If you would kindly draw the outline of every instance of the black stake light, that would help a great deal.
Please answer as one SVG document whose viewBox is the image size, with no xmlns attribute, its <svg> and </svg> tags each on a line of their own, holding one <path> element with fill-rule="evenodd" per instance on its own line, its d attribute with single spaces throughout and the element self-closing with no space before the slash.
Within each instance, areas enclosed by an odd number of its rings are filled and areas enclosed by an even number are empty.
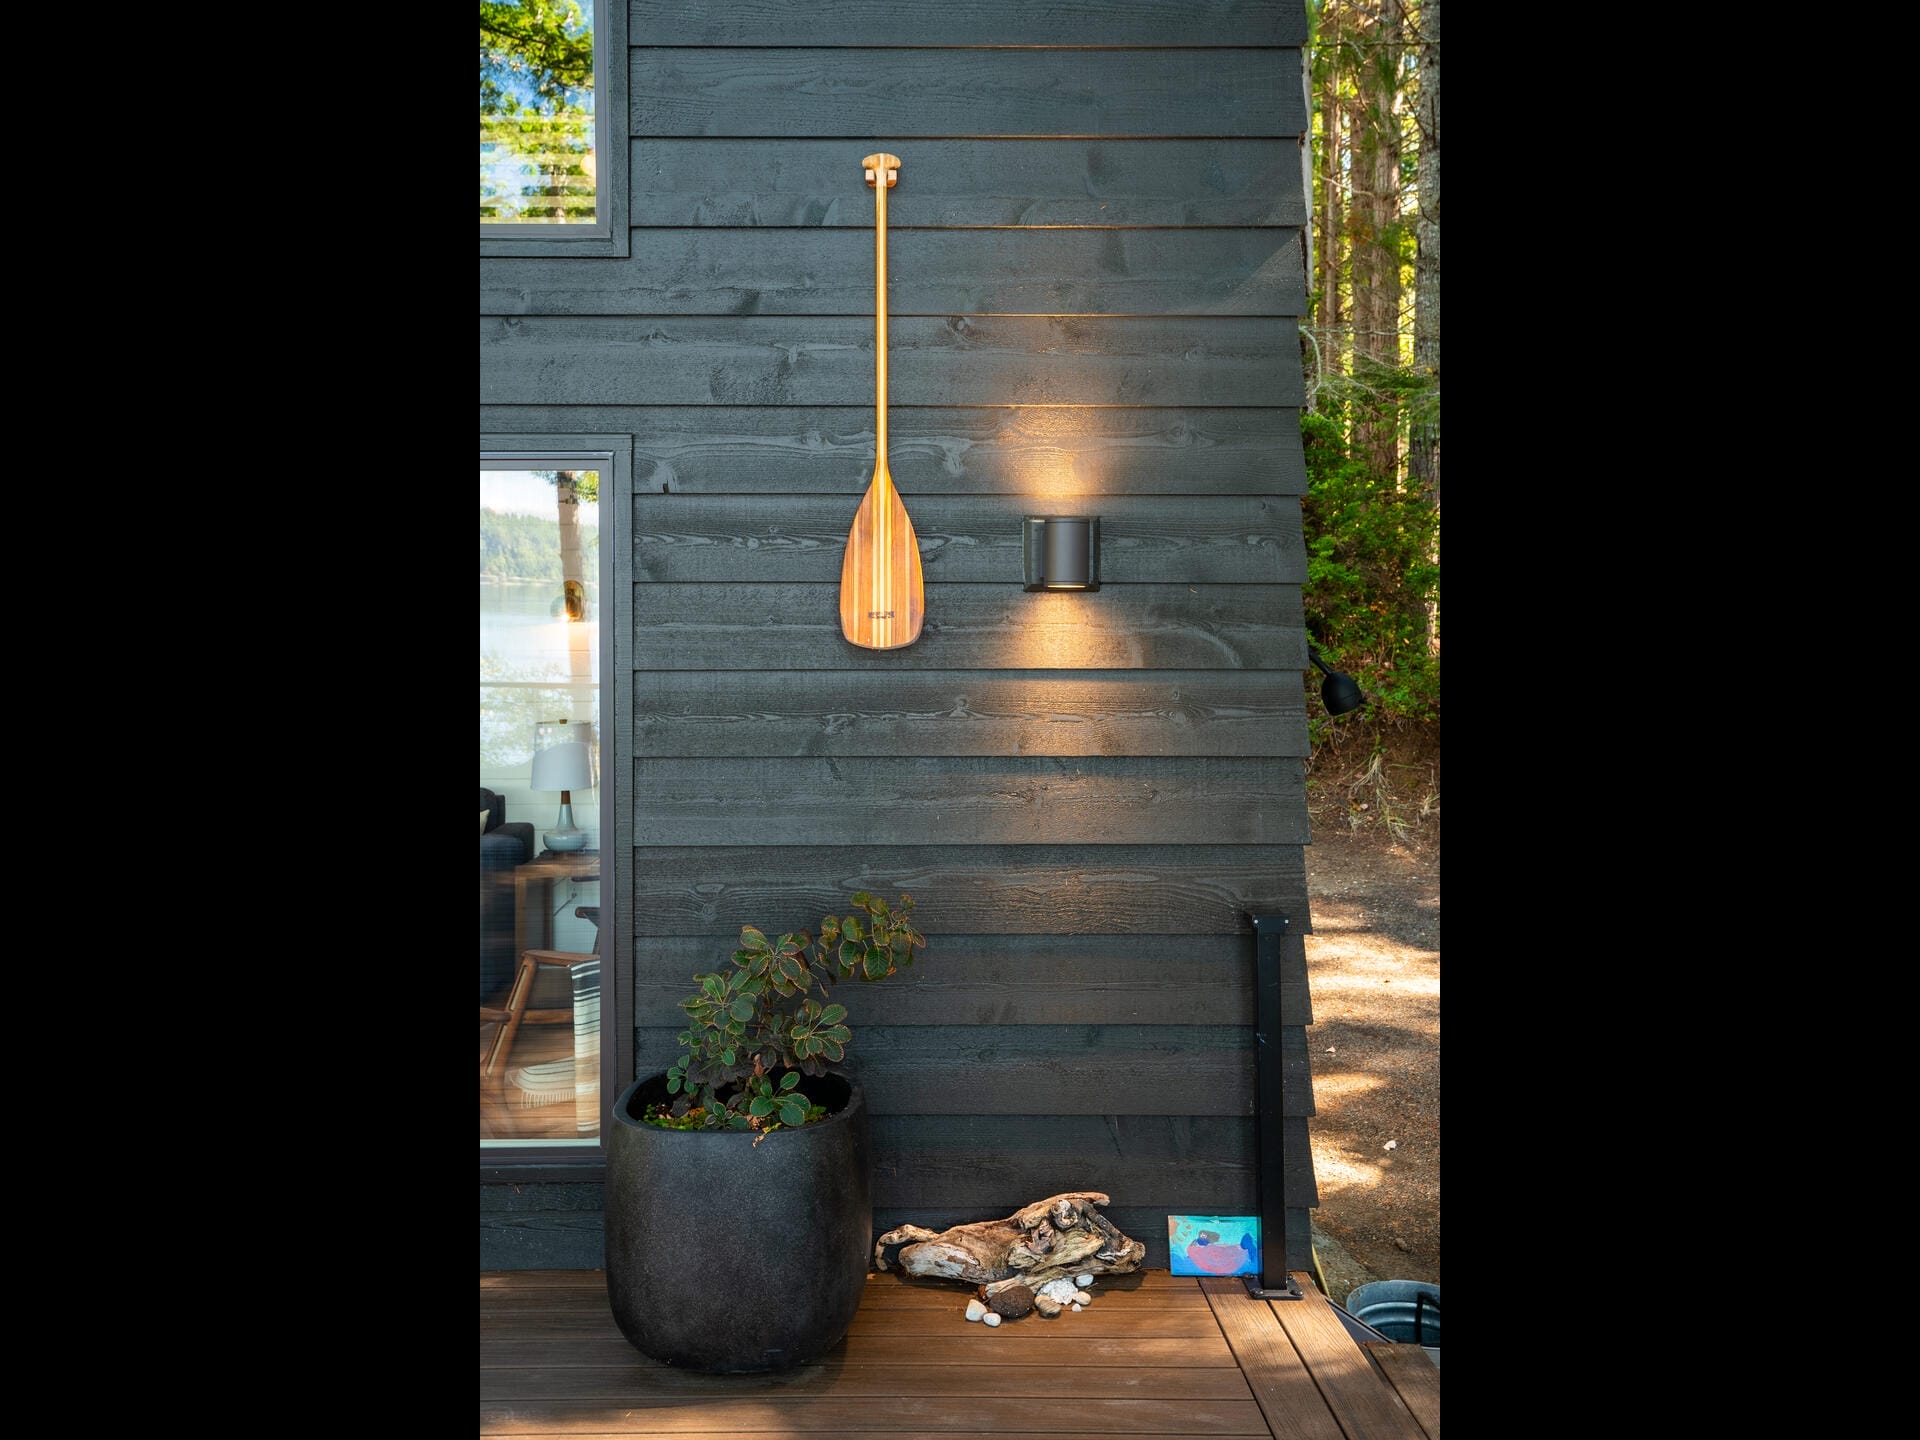
<svg viewBox="0 0 1920 1440">
<path fill-rule="evenodd" d="M 1345 714 L 1361 707 L 1366 703 L 1366 697 L 1357 684 L 1349 675 L 1331 670 L 1309 640 L 1308 645 L 1311 662 L 1325 674 L 1321 694 L 1328 713 L 1333 716 Z"/>
</svg>

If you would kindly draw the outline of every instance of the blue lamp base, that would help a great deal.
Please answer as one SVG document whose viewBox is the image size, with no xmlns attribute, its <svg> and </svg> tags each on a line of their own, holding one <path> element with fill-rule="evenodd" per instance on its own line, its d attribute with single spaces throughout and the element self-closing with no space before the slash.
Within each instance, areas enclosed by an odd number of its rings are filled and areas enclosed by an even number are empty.
<svg viewBox="0 0 1920 1440">
<path fill-rule="evenodd" d="M 588 833 L 575 827 L 570 803 L 561 803 L 555 827 L 542 835 L 548 850 L 558 853 L 578 851 L 586 849 L 589 837 Z"/>
</svg>

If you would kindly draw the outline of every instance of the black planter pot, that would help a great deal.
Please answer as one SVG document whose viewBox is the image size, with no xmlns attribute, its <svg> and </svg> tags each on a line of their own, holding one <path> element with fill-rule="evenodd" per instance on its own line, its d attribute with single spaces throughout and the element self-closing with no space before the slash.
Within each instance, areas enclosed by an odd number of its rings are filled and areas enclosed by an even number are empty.
<svg viewBox="0 0 1920 1440">
<path fill-rule="evenodd" d="M 613 1107 L 605 1196 L 606 1272 L 612 1311 L 623 1334 L 638 1351 L 664 1363 L 709 1372 L 753 1372 L 786 1368 L 818 1358 L 844 1338 L 862 1296 L 872 1243 L 871 1164 L 863 1091 L 845 1076 L 803 1077 L 800 1090 L 833 1113 L 817 1124 L 770 1133 L 759 1142 L 748 1132 L 671 1131 L 647 1125 L 639 1118 L 648 1105 L 670 1101 L 662 1073 L 631 1083 Z"/>
</svg>

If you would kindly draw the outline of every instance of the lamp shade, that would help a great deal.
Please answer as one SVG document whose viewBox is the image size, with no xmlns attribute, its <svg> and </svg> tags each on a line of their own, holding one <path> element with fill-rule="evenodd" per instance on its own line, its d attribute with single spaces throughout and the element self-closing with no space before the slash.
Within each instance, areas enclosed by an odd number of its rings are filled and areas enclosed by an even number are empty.
<svg viewBox="0 0 1920 1440">
<path fill-rule="evenodd" d="M 566 741 L 536 752 L 533 759 L 530 788 L 537 791 L 568 791 L 590 789 L 593 785 L 592 758 L 589 746 L 581 741 Z"/>
</svg>

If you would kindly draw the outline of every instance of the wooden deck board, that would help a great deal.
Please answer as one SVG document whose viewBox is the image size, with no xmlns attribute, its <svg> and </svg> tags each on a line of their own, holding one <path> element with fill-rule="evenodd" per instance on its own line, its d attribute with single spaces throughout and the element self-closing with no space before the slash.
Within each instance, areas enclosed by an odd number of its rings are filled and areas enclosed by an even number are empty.
<svg viewBox="0 0 1920 1440">
<path fill-rule="evenodd" d="M 1220 1327 L 1205 1308 L 1134 1309 L 1126 1306 L 1107 1308 L 1098 1302 L 1077 1314 L 1065 1313 L 1053 1321 L 1015 1322 L 1022 1329 L 1033 1329 L 1035 1342 L 1122 1338 L 1218 1340 Z M 479 1327 L 483 1338 L 498 1339 L 509 1335 L 526 1339 L 622 1338 L 610 1312 L 603 1306 L 598 1310 L 556 1310 L 496 1314 L 483 1309 Z M 848 1331 L 849 1341 L 862 1338 L 935 1338 L 972 1335 L 975 1329 L 993 1332 L 982 1324 L 957 1332 L 955 1323 L 964 1324 L 965 1298 L 944 1309 L 910 1308 L 860 1312 Z"/>
<path fill-rule="evenodd" d="M 952 1336 L 919 1338 L 909 1358 L 880 1336 L 849 1336 L 832 1354 L 844 1363 L 921 1363 L 974 1366 L 1171 1366 L 1236 1369 L 1232 1353 L 1222 1337 L 1186 1339 L 1090 1339 L 1052 1330 L 1053 1321 L 1020 1322 L 1015 1328 L 1027 1332 L 1030 1343 L 996 1348 L 983 1341 L 1002 1336 L 982 1325 L 959 1321 L 960 1329 Z M 496 1334 L 481 1339 L 481 1367 L 540 1365 L 562 1367 L 610 1365 L 635 1355 L 623 1337 L 559 1335 L 504 1339 Z"/>
<path fill-rule="evenodd" d="M 1293 1278 L 1306 1295 L 1302 1301 L 1264 1301 L 1278 1319 L 1342 1427 L 1347 1440 L 1423 1440 L 1421 1429 L 1404 1402 L 1368 1361 L 1306 1272 L 1294 1272 Z"/>
<path fill-rule="evenodd" d="M 661 1365 L 635 1352 L 613 1325 L 601 1271 L 490 1272 L 480 1279 L 481 1433 L 486 1435 L 661 1436 L 681 1440 L 767 1440 L 844 1435 L 860 1440 L 948 1440 L 961 1435 L 1030 1440 L 1044 1436 L 1283 1437 L 1287 1440 L 1438 1440 L 1438 1373 L 1413 1347 L 1398 1347 L 1433 1373 L 1430 1382 L 1395 1355 L 1368 1359 L 1304 1275 L 1307 1300 L 1275 1304 L 1251 1299 L 1237 1279 L 1175 1277 L 1162 1270 L 1097 1280 L 1090 1308 L 1049 1321 L 1035 1315 L 994 1328 L 963 1320 L 969 1287 L 890 1274 L 874 1274 L 848 1337 L 819 1362 L 772 1374 L 716 1377 Z M 1388 1374 L 1405 1383 L 1406 1402 Z"/>
<path fill-rule="evenodd" d="M 1251 1297 L 1239 1277 L 1205 1277 L 1199 1284 L 1274 1435 L 1296 1440 L 1343 1440 L 1342 1431 L 1298 1352 L 1274 1320 L 1269 1304 Z"/>
<path fill-rule="evenodd" d="M 1428 1440 L 1440 1440 L 1439 1410 L 1441 1373 L 1421 1347 L 1396 1343 L 1362 1342 L 1362 1350 L 1374 1360 L 1421 1427 Z"/>
<path fill-rule="evenodd" d="M 991 1379 L 991 1393 L 1008 1398 L 1139 1398 L 1169 1400 L 1251 1400 L 1246 1380 L 1236 1369 L 1165 1366 L 1135 1368 L 1011 1366 Z M 714 1393 L 714 1377 L 657 1365 L 636 1354 L 629 1363 L 564 1369 L 545 1367 L 495 1367 L 482 1372 L 481 1401 L 614 1399 Z M 732 1376 L 724 1384 L 728 1396 L 768 1393 L 840 1396 L 972 1396 L 982 1392 L 982 1378 L 976 1368 L 933 1364 L 836 1364 L 806 1365 L 777 1374 Z"/>
<path fill-rule="evenodd" d="M 480 1434 L 574 1434 L 678 1435 L 687 1431 L 736 1430 L 762 1437 L 785 1435 L 895 1433 L 908 1426 L 931 1434 L 994 1434 L 1021 1427 L 1049 1433 L 1103 1436 L 1187 1433 L 1265 1436 L 1269 1433 L 1256 1404 L 1246 1401 L 1111 1399 L 1013 1399 L 992 1392 L 967 1398 L 895 1396 L 884 1401 L 798 1396 L 629 1398 L 608 1400 L 482 1403 Z"/>
</svg>

